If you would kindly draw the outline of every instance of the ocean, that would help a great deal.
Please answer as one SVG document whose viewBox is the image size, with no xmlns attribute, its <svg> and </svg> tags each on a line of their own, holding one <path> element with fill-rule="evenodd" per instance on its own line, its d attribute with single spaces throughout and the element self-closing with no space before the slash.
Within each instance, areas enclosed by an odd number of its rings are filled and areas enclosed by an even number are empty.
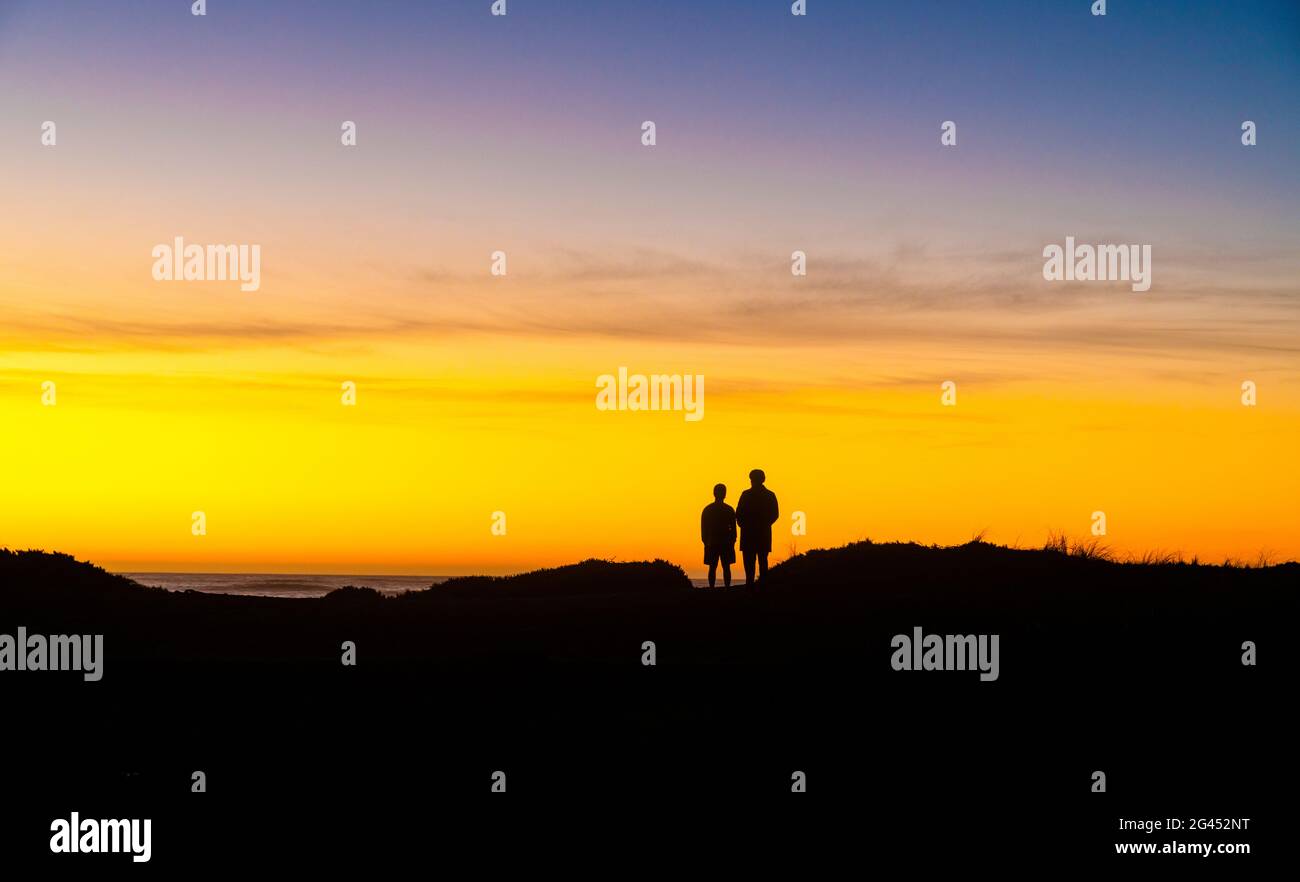
<svg viewBox="0 0 1300 882">
<path fill-rule="evenodd" d="M 144 585 L 161 587 L 174 591 L 194 590 L 205 593 L 292 598 L 311 598 L 320 597 L 338 588 L 347 586 L 368 587 L 390 595 L 412 590 L 421 590 L 447 580 L 446 576 L 399 576 L 284 574 L 157 573 L 119 573 Z"/>
<path fill-rule="evenodd" d="M 162 587 L 174 591 L 194 590 L 205 593 L 306 599 L 320 597 L 334 590 L 348 585 L 372 588 L 384 594 L 393 595 L 412 590 L 421 590 L 448 580 L 447 576 L 378 576 L 356 575 L 270 574 L 174 573 L 124 573 L 119 574 L 145 585 Z M 707 578 L 691 578 L 695 587 L 707 587 Z"/>
</svg>

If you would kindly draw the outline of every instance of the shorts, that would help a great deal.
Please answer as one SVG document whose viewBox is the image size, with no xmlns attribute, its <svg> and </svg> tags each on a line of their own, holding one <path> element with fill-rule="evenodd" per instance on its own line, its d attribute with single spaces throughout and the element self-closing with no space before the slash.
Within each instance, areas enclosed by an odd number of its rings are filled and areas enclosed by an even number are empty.
<svg viewBox="0 0 1300 882">
<path fill-rule="evenodd" d="M 736 557 L 734 545 L 720 545 L 716 546 L 705 546 L 704 563 L 709 566 L 713 566 L 720 560 L 723 564 L 728 565 L 735 563 Z"/>
</svg>

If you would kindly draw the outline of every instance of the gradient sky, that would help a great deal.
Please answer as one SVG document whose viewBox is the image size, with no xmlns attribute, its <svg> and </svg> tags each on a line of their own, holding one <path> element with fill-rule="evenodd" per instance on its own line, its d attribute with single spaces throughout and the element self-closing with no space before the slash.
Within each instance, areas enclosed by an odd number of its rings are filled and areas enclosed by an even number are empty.
<svg viewBox="0 0 1300 882">
<path fill-rule="evenodd" d="M 1107 512 L 1109 544 L 1125 554 L 1157 549 L 1210 558 L 1300 558 L 1300 173 L 1300 8 L 1289 2 L 1118 2 L 1094 18 L 1087 2 L 839 2 L 812 0 L 803 19 L 784 2 L 511 2 L 505 19 L 488 15 L 489 2 L 209 2 L 206 18 L 190 16 L 188 2 L 0 2 L 0 545 L 57 549 L 124 571 L 505 572 L 591 557 L 667 558 L 699 573 L 698 514 L 718 480 L 738 496 L 750 467 L 763 466 L 785 512 L 806 511 L 808 535 L 777 525 L 775 555 L 864 538 L 1040 544 L 1051 530 L 1087 537 L 1092 511 Z M 1143 295 L 1122 284 L 1044 283 L 1042 249 L 1070 235 L 1082 242 L 1151 244 L 1155 285 Z M 262 290 L 212 282 L 154 283 L 150 249 L 175 238 L 262 245 Z M 704 374 L 706 418 L 595 410 L 595 378 L 623 365 L 635 372 Z M 958 147 L 939 146 L 941 121 L 958 123 Z M 339 145 L 341 121 L 357 121 L 358 147 Z M 808 252 L 809 276 L 790 276 L 792 250 Z M 341 381 L 358 383 L 358 407 L 339 405 Z M 508 252 L 509 276 L 491 277 L 489 255 Z M 1244 379 L 1258 383 L 1258 407 L 1239 404 Z M 640 146 L 640 123 L 657 122 L 658 146 Z M 939 406 L 943 381 L 958 383 L 958 406 Z M 191 511 L 207 512 L 208 536 L 191 536 Z M 42 121 L 58 123 L 58 146 L 40 145 Z M 1259 145 L 1241 146 L 1240 124 L 1257 122 Z M 507 512 L 507 536 L 488 531 L 496 510 Z M 57 383 L 58 405 L 41 406 L 45 380 Z"/>
</svg>

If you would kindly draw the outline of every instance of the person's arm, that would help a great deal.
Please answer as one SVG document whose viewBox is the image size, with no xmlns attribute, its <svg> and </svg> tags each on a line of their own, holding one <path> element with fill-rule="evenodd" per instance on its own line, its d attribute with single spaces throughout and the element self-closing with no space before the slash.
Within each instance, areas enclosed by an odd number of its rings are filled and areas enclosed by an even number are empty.
<svg viewBox="0 0 1300 882">
<path fill-rule="evenodd" d="M 728 517 L 728 522 L 729 544 L 734 545 L 737 537 L 737 525 L 735 512 L 733 510 Z"/>
<path fill-rule="evenodd" d="M 700 527 L 701 541 L 706 545 L 708 544 L 707 529 L 707 519 L 708 511 L 707 508 L 702 511 Z"/>
<path fill-rule="evenodd" d="M 774 525 L 779 518 L 779 508 L 776 495 L 773 493 L 771 496 L 771 518 L 770 523 Z"/>
</svg>

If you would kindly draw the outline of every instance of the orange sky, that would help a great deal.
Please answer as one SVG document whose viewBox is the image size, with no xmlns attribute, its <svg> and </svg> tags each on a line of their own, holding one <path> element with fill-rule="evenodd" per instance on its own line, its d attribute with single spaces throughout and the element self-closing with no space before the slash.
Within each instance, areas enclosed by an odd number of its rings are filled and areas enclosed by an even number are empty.
<svg viewBox="0 0 1300 882">
<path fill-rule="evenodd" d="M 733 503 L 751 467 L 764 467 L 786 513 L 806 512 L 808 535 L 791 537 L 786 517 L 778 526 L 775 554 L 864 538 L 960 543 L 982 529 L 992 541 L 1039 545 L 1051 529 L 1086 537 L 1092 511 L 1106 511 L 1109 543 L 1121 551 L 1178 550 L 1208 558 L 1300 555 L 1295 501 L 1300 495 L 1292 441 L 1300 429 L 1300 407 L 1281 363 L 1186 347 L 1155 354 L 1133 344 L 983 337 L 973 316 L 905 320 L 908 343 L 881 338 L 830 345 L 612 339 L 588 333 L 467 331 L 316 334 L 305 339 L 207 338 L 207 325 L 183 332 L 10 337 L 0 367 L 1 455 L 7 469 L 0 532 L 6 545 L 63 549 L 114 569 L 452 573 L 511 571 L 594 556 L 634 559 L 661 556 L 698 571 L 697 517 L 715 481 L 728 483 Z M 595 378 L 624 364 L 634 371 L 705 375 L 705 419 L 689 423 L 681 413 L 600 412 L 595 407 Z M 257 296 L 195 283 L 180 295 L 247 306 L 242 297 L 279 297 L 280 284 L 269 279 Z M 1256 380 L 1260 404 L 1240 405 L 1240 378 Z M 359 385 L 355 408 L 339 403 L 344 379 Z M 957 406 L 942 406 L 940 383 L 957 382 Z M 191 512 L 206 512 L 207 536 L 191 536 Z M 56 382 L 57 405 L 41 405 L 41 382 Z M 489 531 L 494 511 L 506 512 L 506 536 Z"/>
<path fill-rule="evenodd" d="M 752 467 L 764 467 L 785 513 L 806 512 L 806 537 L 778 525 L 776 553 L 867 538 L 958 543 L 983 530 L 990 541 L 1039 545 L 1051 530 L 1087 537 L 1093 511 L 1107 512 L 1108 542 L 1120 552 L 1178 551 L 1208 559 L 1300 556 L 1296 311 L 1282 264 L 1245 257 L 1220 261 L 1156 250 L 1154 290 L 1134 295 L 1125 284 L 1044 283 L 1037 241 L 1016 250 L 841 243 L 833 250 L 810 249 L 808 277 L 793 278 L 778 236 L 758 237 L 765 251 L 718 242 L 674 247 L 614 233 L 569 241 L 561 228 L 520 234 L 508 251 L 508 276 L 490 276 L 490 236 L 441 230 L 436 222 L 392 223 L 391 233 L 356 239 L 353 220 L 261 221 L 262 288 L 242 293 L 236 283 L 152 281 L 150 249 L 181 230 L 190 242 L 242 241 L 198 207 L 104 225 L 105 195 L 91 188 L 60 194 L 60 218 L 42 216 L 40 175 L 21 189 L 32 210 L 1 222 L 4 274 L 0 281 L 0 455 L 5 468 L 0 543 L 63 550 L 123 571 L 507 572 L 594 556 L 636 559 L 661 556 L 699 572 L 697 517 L 716 481 L 728 483 L 733 503 Z M 598 412 L 595 379 L 622 366 L 637 372 L 705 375 L 705 419 L 689 423 L 678 413 Z M 1258 384 L 1258 406 L 1241 406 L 1242 380 Z M 340 405 L 340 383 L 358 383 L 357 406 Z M 943 381 L 957 383 L 957 406 L 940 405 Z M 191 512 L 206 512 L 207 535 L 191 535 Z M 490 533 L 492 512 L 506 512 L 506 536 Z M 57 405 L 41 404 L 44 381 L 56 383 Z"/>
<path fill-rule="evenodd" d="M 1041 544 L 1050 530 L 1087 538 L 1094 510 L 1107 513 L 1107 543 L 1122 553 L 1177 551 L 1207 559 L 1300 558 L 1300 310 L 1294 156 L 1294 54 L 1215 68 L 1182 56 L 1188 40 L 1164 40 L 1113 64 L 1091 47 L 1027 39 L 990 51 L 974 37 L 947 66 L 931 63 L 941 23 L 849 33 L 827 16 L 817 39 L 793 40 L 782 17 L 748 20 L 718 55 L 707 31 L 655 31 L 657 15 L 519 19 L 508 33 L 466 10 L 449 10 L 423 32 L 353 40 L 357 28 L 401 30 L 401 21 L 357 20 L 325 7 L 302 22 L 255 3 L 197 30 L 187 16 L 88 9 L 72 17 L 33 3 L 0 20 L 0 215 L 0 545 L 63 550 L 113 569 L 445 574 L 514 571 L 589 557 L 666 558 L 699 573 L 698 515 L 719 480 L 737 497 L 751 468 L 765 468 L 782 508 L 775 553 L 863 539 Z M 261 246 L 261 289 L 243 293 L 237 283 L 153 281 L 151 248 L 174 239 Z M 596 377 L 619 370 L 705 376 L 705 418 L 596 410 Z M 1154 285 L 1044 282 L 1042 248 L 1065 241 L 1151 245 Z M 1131 93 L 1132 64 L 1158 92 L 1140 130 L 1104 96 Z M 1033 69 L 1097 84 L 1085 106 L 1051 100 Z M 1255 149 L 1239 144 L 1240 94 L 1248 95 L 1262 135 Z M 960 146 L 939 146 L 939 121 L 960 118 Z M 359 120 L 358 147 L 340 145 L 341 119 Z M 658 146 L 640 145 L 640 122 L 660 119 Z M 790 253 L 807 251 L 808 276 L 791 276 Z M 57 146 L 39 143 L 45 119 L 59 122 Z M 508 275 L 489 275 L 493 251 L 508 253 Z M 807 536 L 788 535 L 792 512 L 806 512 Z M 358 384 L 356 407 L 339 403 L 344 380 Z M 1258 405 L 1241 405 L 1242 381 L 1257 383 Z M 957 406 L 940 405 L 943 382 L 957 383 Z M 206 512 L 207 535 L 191 535 L 191 512 Z M 861 52 L 862 40 L 884 41 L 887 57 Z M 494 511 L 506 512 L 506 536 L 490 532 Z M 1188 39 L 1223 41 L 1193 22 Z M 42 404 L 42 383 L 55 383 L 57 405 Z"/>
<path fill-rule="evenodd" d="M 1282 264 L 1246 257 L 1221 261 L 1155 251 L 1156 286 L 1140 295 L 1124 284 L 1044 283 L 1038 243 L 1026 238 L 1020 251 L 874 244 L 810 251 L 808 277 L 795 279 L 775 236 L 763 252 L 720 243 L 674 248 L 614 234 L 570 244 L 559 229 L 518 236 L 504 279 L 491 276 L 488 236 L 440 236 L 436 223 L 393 225 L 392 234 L 355 240 L 351 222 L 263 223 L 261 290 L 241 293 L 237 283 L 152 281 L 150 249 L 180 229 L 190 242 L 242 241 L 197 208 L 103 226 L 104 196 L 92 189 L 60 195 L 66 220 L 0 221 L 4 273 L 0 280 L 0 455 L 4 470 L 0 544 L 59 549 L 123 571 L 507 572 L 594 556 L 634 559 L 661 556 L 699 572 L 697 515 L 720 480 L 737 496 L 751 467 L 764 467 L 785 513 L 806 512 L 806 537 L 778 524 L 776 553 L 867 538 L 958 543 L 983 530 L 990 541 L 1039 545 L 1051 530 L 1087 537 L 1093 511 L 1106 511 L 1109 543 L 1120 552 L 1178 551 L 1208 559 L 1300 556 L 1296 311 Z M 641 373 L 704 374 L 705 419 L 690 423 L 679 413 L 598 412 L 595 379 L 622 366 Z M 358 384 L 357 406 L 341 406 L 340 383 Z M 1242 381 L 1257 383 L 1258 405 L 1240 404 Z M 957 406 L 940 405 L 941 383 L 957 383 Z M 191 512 L 206 512 L 207 535 L 191 535 Z M 506 536 L 490 533 L 492 512 L 506 512 Z M 20 192 L 39 209 L 40 175 Z M 57 405 L 42 405 L 43 382 L 55 382 Z"/>
</svg>

